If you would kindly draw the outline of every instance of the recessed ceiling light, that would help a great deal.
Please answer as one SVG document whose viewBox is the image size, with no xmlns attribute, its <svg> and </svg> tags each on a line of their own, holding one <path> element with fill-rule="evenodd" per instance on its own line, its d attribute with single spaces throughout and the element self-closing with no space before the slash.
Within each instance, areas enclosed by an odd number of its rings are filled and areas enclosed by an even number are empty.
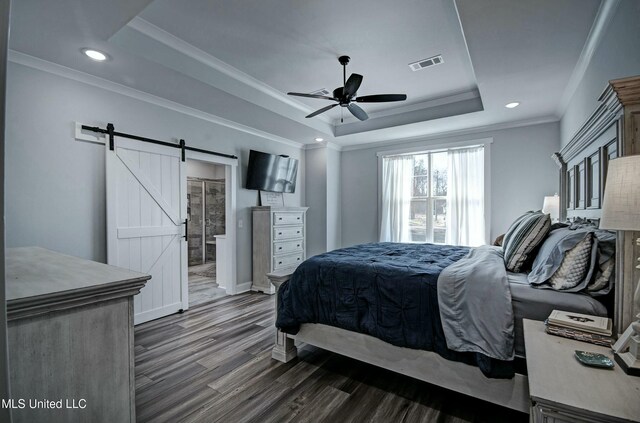
<svg viewBox="0 0 640 423">
<path fill-rule="evenodd" d="M 512 109 L 520 105 L 520 103 L 518 102 L 511 102 L 507 104 L 506 103 L 505 107 L 508 108 Z"/>
<path fill-rule="evenodd" d="M 95 61 L 99 61 L 100 62 L 104 61 L 108 59 L 108 57 L 106 54 L 96 50 L 92 49 L 83 49 L 82 52 L 88 57 Z"/>
<path fill-rule="evenodd" d="M 321 142 L 325 140 L 324 139 L 320 137 L 316 137 L 314 140 L 317 142 Z"/>
</svg>

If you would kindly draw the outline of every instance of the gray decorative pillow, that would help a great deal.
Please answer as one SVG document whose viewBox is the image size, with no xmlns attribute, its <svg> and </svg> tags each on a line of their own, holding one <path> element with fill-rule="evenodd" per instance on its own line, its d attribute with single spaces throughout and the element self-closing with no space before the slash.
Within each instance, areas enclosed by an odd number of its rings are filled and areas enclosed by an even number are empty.
<svg viewBox="0 0 640 423">
<path fill-rule="evenodd" d="M 567 228 L 560 228 L 550 232 L 542 244 L 535 258 L 531 271 L 527 276 L 529 282 L 533 285 L 545 284 L 558 269 L 564 260 L 565 254 L 573 248 L 587 236 L 590 231 L 585 229 L 575 230 L 571 230 Z"/>
<path fill-rule="evenodd" d="M 589 232 L 583 240 L 565 254 L 562 264 L 552 276 L 549 281 L 552 288 L 558 290 L 565 290 L 575 287 L 583 281 L 589 269 L 591 261 L 593 234 Z"/>
<path fill-rule="evenodd" d="M 550 216 L 541 212 L 528 212 L 515 220 L 505 235 L 503 244 L 505 267 L 510 271 L 518 273 L 523 271 L 526 263 L 536 249 L 542 242 L 548 233 L 551 225 Z"/>
<path fill-rule="evenodd" d="M 587 290 L 591 292 L 599 291 L 605 289 L 609 283 L 615 267 L 615 256 L 613 256 L 599 267 L 599 271 L 593 281 L 588 285 Z"/>
</svg>

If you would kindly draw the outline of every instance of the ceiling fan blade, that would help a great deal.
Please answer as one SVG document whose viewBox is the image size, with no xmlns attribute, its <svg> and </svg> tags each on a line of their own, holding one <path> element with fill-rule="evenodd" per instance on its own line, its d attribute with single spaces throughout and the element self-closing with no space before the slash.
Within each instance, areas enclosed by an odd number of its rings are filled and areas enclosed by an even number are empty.
<svg viewBox="0 0 640 423">
<path fill-rule="evenodd" d="M 348 98 L 352 97 L 356 93 L 360 86 L 363 80 L 363 76 L 358 74 L 352 73 L 346 82 L 343 89 L 344 95 Z"/>
<path fill-rule="evenodd" d="M 338 106 L 338 104 L 333 104 L 328 106 L 327 106 L 316 111 L 306 116 L 306 118 L 310 118 L 325 112 L 333 108 L 334 107 Z"/>
<path fill-rule="evenodd" d="M 350 112 L 358 119 L 361 121 L 367 120 L 368 116 L 366 112 L 361 108 L 357 105 L 353 103 L 352 103 L 347 106 L 347 107 Z"/>
<path fill-rule="evenodd" d="M 337 101 L 335 98 L 326 96 L 312 94 L 289 92 L 288 95 L 295 96 L 311 98 L 322 99 L 332 100 Z"/>
<path fill-rule="evenodd" d="M 384 102 L 405 101 L 408 97 L 404 94 L 379 94 L 377 95 L 372 95 L 357 97 L 356 100 L 358 102 L 370 103 L 375 102 Z"/>
</svg>

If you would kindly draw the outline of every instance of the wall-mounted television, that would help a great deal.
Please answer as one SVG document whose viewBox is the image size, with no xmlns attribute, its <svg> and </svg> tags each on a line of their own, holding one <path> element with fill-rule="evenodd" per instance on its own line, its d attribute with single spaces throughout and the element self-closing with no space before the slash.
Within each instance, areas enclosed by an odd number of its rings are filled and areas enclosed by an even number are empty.
<svg viewBox="0 0 640 423">
<path fill-rule="evenodd" d="M 257 151 L 250 150 L 246 183 L 246 189 L 252 189 L 264 191 L 291 193 L 295 192 L 296 181 L 298 164 L 298 160 L 284 155 L 275 155 Z"/>
</svg>

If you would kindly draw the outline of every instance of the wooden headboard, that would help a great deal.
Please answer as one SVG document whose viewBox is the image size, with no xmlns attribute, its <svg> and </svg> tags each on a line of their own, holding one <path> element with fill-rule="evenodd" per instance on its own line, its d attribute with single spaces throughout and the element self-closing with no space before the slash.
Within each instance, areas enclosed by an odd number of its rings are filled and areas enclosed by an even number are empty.
<svg viewBox="0 0 640 423">
<path fill-rule="evenodd" d="M 578 217 L 600 219 L 603 195 L 609 161 L 618 157 L 640 154 L 640 76 L 610 81 L 599 100 L 600 104 L 587 121 L 565 147 L 553 156 L 560 169 L 559 193 L 560 197 L 560 220 Z M 640 236 L 640 232 L 619 231 L 617 239 L 614 327 L 619 333 L 625 330 L 640 310 L 634 310 L 633 294 L 640 275 L 640 270 L 635 268 L 637 258 L 640 254 L 634 240 Z"/>
</svg>

